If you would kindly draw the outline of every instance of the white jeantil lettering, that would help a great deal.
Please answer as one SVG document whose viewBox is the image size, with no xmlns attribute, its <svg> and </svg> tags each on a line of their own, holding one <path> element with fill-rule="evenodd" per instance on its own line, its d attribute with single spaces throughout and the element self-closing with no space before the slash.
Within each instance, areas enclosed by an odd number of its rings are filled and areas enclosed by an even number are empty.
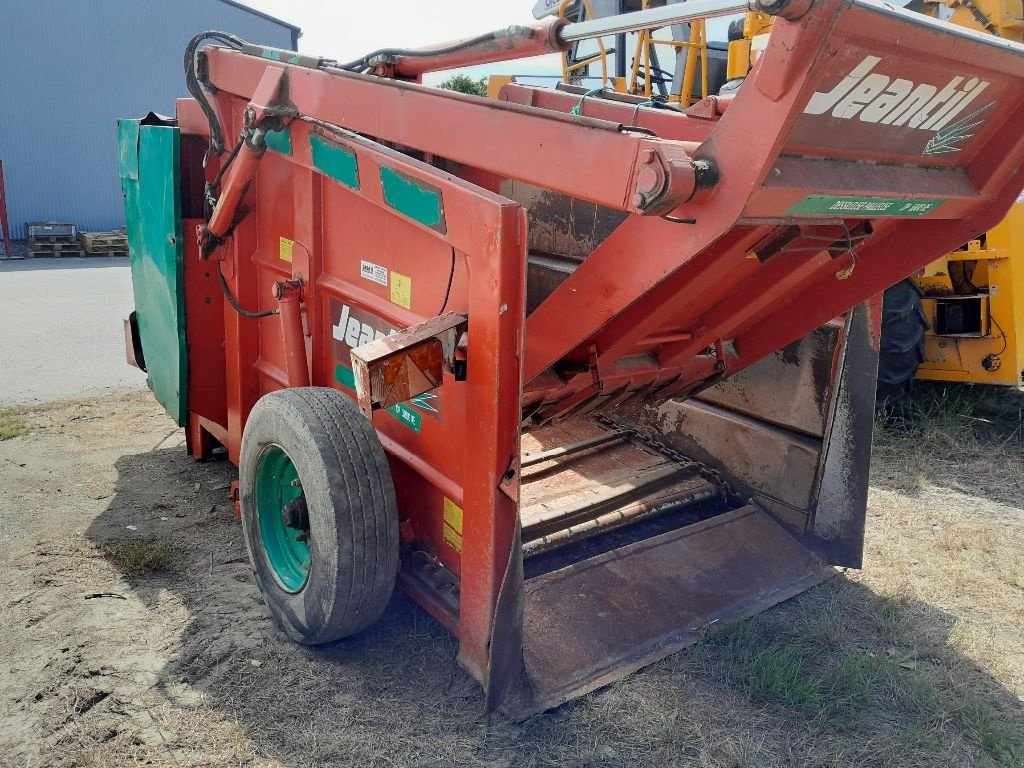
<svg viewBox="0 0 1024 768">
<path fill-rule="evenodd" d="M 804 110 L 804 114 L 819 115 L 831 110 L 831 115 L 836 118 L 847 120 L 857 117 L 863 122 L 906 127 L 937 132 L 956 118 L 990 83 L 975 77 L 970 78 L 961 89 L 965 76 L 954 76 L 943 88 L 927 83 L 918 83 L 902 78 L 891 78 L 887 75 L 872 71 L 881 61 L 880 57 L 868 55 L 830 91 L 813 93 Z"/>
<path fill-rule="evenodd" d="M 872 102 L 885 88 L 889 83 L 889 78 L 884 75 L 875 73 L 869 75 L 861 80 L 837 106 L 832 112 L 833 116 L 848 120 L 853 117 L 865 106 Z"/>
<path fill-rule="evenodd" d="M 396 333 L 396 329 L 391 329 L 387 332 L 375 330 L 371 325 L 364 323 L 351 316 L 351 309 L 348 304 L 343 304 L 338 323 L 332 327 L 332 338 L 341 341 L 350 347 L 354 348 L 372 341 L 377 340 Z"/>
<path fill-rule="evenodd" d="M 831 91 L 827 93 L 814 92 L 804 111 L 809 114 L 821 114 L 830 109 L 854 87 L 858 81 L 868 73 L 881 59 L 873 56 L 868 56 Z"/>
<path fill-rule="evenodd" d="M 949 100 L 954 94 L 958 92 L 957 88 L 964 78 L 959 76 L 954 78 L 942 90 L 914 115 L 909 119 L 909 125 L 915 128 L 919 127 L 925 122 L 930 119 L 930 111 Z"/>
<path fill-rule="evenodd" d="M 860 115 L 860 120 L 865 122 L 876 123 L 905 99 L 914 88 L 914 84 L 908 80 L 897 78 L 891 82 L 881 95 L 863 109 Z"/>
<path fill-rule="evenodd" d="M 927 126 L 929 129 L 937 131 L 942 129 L 954 118 L 959 114 L 984 90 L 988 87 L 989 81 L 982 81 L 976 86 L 972 92 L 964 97 L 956 107 L 932 125 Z"/>
<path fill-rule="evenodd" d="M 905 100 L 881 121 L 882 124 L 891 124 L 897 126 L 901 126 L 907 123 L 910 117 L 931 100 L 938 90 L 935 86 L 927 84 L 919 84 Z"/>
</svg>

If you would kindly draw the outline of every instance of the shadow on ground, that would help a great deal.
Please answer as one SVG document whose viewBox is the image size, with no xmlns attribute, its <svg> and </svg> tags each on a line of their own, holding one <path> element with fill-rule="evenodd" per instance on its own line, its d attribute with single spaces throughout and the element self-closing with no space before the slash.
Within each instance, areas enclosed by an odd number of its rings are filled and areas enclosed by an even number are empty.
<svg viewBox="0 0 1024 768">
<path fill-rule="evenodd" d="M 294 645 L 273 624 L 253 583 L 241 531 L 225 495 L 236 470 L 226 462 L 195 463 L 179 448 L 123 457 L 117 461 L 118 489 L 107 510 L 89 527 L 89 539 L 106 550 L 129 541 L 161 543 L 173 554 L 173 561 L 160 573 L 127 568 L 124 578 L 153 611 L 165 590 L 176 593 L 191 614 L 180 635 L 180 649 L 166 665 L 161 685 L 169 691 L 185 683 L 206 693 L 205 705 L 240 724 L 259 752 L 290 766 L 647 766 L 684 765 L 731 766 L 905 766 L 1020 765 L 1024 760 L 1024 717 L 1017 697 L 948 644 L 954 618 L 927 603 L 887 599 L 842 576 L 755 619 L 594 694 L 522 724 L 484 716 L 479 686 L 456 664 L 457 645 L 451 636 L 409 600 L 397 595 L 380 623 L 354 638 L 314 650 Z"/>
</svg>

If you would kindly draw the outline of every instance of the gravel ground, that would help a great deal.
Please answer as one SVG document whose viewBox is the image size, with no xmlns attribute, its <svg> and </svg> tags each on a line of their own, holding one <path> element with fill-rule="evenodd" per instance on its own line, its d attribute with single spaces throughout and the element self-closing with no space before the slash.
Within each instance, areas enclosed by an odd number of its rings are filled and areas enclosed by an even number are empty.
<svg viewBox="0 0 1024 768">
<path fill-rule="evenodd" d="M 0 311 L 0 405 L 46 402 L 62 398 L 145 387 L 146 374 L 126 364 L 122 323 L 134 306 L 128 261 L 126 257 L 43 257 L 20 260 L 0 260 L 0 287 L 3 293 Z"/>
</svg>

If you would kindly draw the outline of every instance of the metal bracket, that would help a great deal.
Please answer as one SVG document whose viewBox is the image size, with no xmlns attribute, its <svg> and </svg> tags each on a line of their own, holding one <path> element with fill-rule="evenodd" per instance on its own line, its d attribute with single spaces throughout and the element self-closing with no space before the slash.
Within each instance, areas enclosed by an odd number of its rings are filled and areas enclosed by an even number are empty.
<svg viewBox="0 0 1024 768">
<path fill-rule="evenodd" d="M 446 313 L 391 335 L 364 344 L 351 350 L 351 357 L 359 410 L 369 419 L 374 410 L 393 406 L 441 386 L 444 372 L 455 373 L 456 365 L 455 357 L 458 340 L 467 327 L 467 316 L 455 313 Z"/>
</svg>

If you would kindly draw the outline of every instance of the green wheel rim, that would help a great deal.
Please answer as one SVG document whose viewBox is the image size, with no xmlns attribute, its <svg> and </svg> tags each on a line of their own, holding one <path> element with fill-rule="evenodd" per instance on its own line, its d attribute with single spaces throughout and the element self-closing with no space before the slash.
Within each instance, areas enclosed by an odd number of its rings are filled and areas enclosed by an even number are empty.
<svg viewBox="0 0 1024 768">
<path fill-rule="evenodd" d="M 288 454 L 279 445 L 269 445 L 258 458 L 255 479 L 255 504 L 262 546 L 267 562 L 280 586 L 290 593 L 300 592 L 308 578 L 310 562 L 310 549 L 308 541 L 297 540 L 302 532 L 285 526 L 282 517 L 282 508 L 302 494 L 296 469 Z"/>
</svg>

